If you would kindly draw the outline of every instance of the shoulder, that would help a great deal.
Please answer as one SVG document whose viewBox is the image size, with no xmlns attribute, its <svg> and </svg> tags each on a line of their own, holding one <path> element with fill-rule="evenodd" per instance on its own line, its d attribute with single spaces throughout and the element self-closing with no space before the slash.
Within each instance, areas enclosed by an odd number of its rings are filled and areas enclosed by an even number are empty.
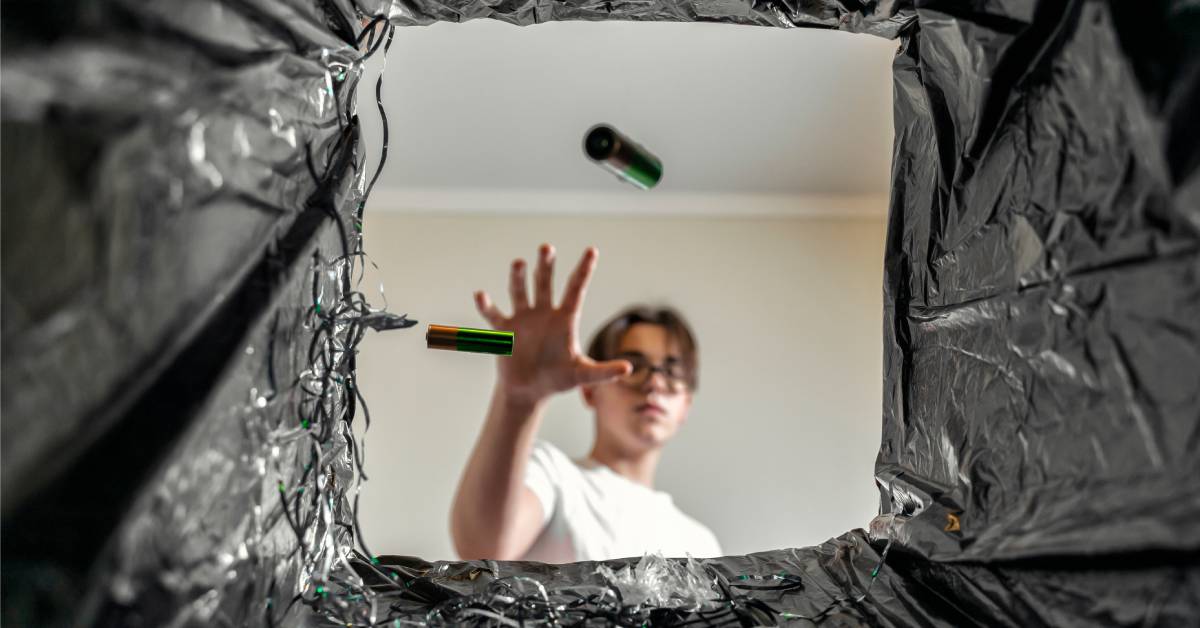
<svg viewBox="0 0 1200 628">
<path fill-rule="evenodd" d="M 539 440 L 534 443 L 530 457 L 531 462 L 550 468 L 568 468 L 576 466 L 561 450 L 554 445 L 546 441 Z"/>
<path fill-rule="evenodd" d="M 530 455 L 528 467 L 530 471 L 541 474 L 556 484 L 567 483 L 574 483 L 578 481 L 581 471 L 577 464 L 556 446 L 548 442 L 539 440 L 535 442 Z"/>
</svg>

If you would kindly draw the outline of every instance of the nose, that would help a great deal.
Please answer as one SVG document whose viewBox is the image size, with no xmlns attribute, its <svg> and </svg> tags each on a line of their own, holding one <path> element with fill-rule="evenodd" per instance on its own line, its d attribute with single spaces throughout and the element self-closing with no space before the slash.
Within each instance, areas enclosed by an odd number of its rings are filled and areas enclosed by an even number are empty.
<svg viewBox="0 0 1200 628">
<path fill-rule="evenodd" d="M 646 391 L 652 391 L 656 390 L 664 392 L 669 391 L 669 383 L 665 374 L 658 370 L 652 370 L 643 382 L 642 389 Z"/>
</svg>

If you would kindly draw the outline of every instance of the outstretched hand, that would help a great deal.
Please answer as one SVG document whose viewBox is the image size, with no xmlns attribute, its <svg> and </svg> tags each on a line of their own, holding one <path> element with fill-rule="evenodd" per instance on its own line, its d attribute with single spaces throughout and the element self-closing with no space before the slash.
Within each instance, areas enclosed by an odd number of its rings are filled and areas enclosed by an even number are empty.
<svg viewBox="0 0 1200 628">
<path fill-rule="evenodd" d="M 556 307 L 553 302 L 552 285 L 555 251 L 551 245 L 543 244 L 540 248 L 534 276 L 534 298 L 530 303 L 525 261 L 521 259 L 514 260 L 511 266 L 509 289 L 513 310 L 511 316 L 503 315 L 484 291 L 475 292 L 477 309 L 493 328 L 514 331 L 515 338 L 512 356 L 498 358 L 499 384 L 511 400 L 536 404 L 556 393 L 569 390 L 579 385 L 605 381 L 628 373 L 631 367 L 626 360 L 597 362 L 581 353 L 578 337 L 578 325 L 582 303 L 599 254 L 593 246 L 587 249 L 571 274 L 561 303 Z"/>
</svg>

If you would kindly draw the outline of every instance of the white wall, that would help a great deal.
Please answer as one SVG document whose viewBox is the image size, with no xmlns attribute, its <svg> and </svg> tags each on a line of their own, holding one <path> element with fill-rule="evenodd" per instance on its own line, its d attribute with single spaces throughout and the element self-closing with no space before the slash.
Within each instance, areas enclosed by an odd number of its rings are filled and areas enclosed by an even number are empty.
<svg viewBox="0 0 1200 628">
<path fill-rule="evenodd" d="M 540 241 L 555 243 L 562 264 L 573 262 L 589 243 L 600 248 L 600 261 L 581 319 L 585 344 L 597 326 L 623 306 L 640 300 L 680 307 L 695 328 L 701 349 L 701 384 L 689 422 L 666 450 L 659 473 L 659 487 L 672 493 L 682 509 L 711 526 L 729 555 L 816 543 L 869 522 L 878 505 L 871 472 L 880 437 L 881 379 L 881 298 L 884 222 L 882 209 L 876 217 L 676 217 L 367 213 L 366 249 L 381 268 L 363 286 L 384 283 L 391 310 L 420 319 L 418 328 L 369 334 L 360 347 L 360 383 L 373 417 L 366 448 L 368 482 L 363 489 L 361 522 L 372 552 L 442 559 L 454 557 L 447 530 L 449 506 L 456 481 L 481 424 L 494 378 L 493 356 L 427 350 L 424 345 L 425 323 L 484 326 L 472 304 L 472 290 L 486 289 L 506 308 L 506 271 L 515 256 L 531 257 Z M 585 454 L 591 438 L 591 418 L 575 393 L 554 400 L 541 434 L 573 456 Z M 555 282 L 560 291 L 567 272 L 559 270 Z"/>
</svg>

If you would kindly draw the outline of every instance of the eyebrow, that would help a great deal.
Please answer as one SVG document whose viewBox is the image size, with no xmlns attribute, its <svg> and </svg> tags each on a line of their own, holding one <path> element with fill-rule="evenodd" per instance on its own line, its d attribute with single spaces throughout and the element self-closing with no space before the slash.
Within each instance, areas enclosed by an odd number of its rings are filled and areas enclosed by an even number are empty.
<svg viewBox="0 0 1200 628">
<path fill-rule="evenodd" d="M 645 359 L 648 359 L 646 355 L 639 351 L 626 350 L 619 353 L 617 357 L 633 357 Z M 681 363 L 682 361 L 681 357 L 674 355 L 669 355 L 664 359 L 664 364 Z"/>
</svg>

